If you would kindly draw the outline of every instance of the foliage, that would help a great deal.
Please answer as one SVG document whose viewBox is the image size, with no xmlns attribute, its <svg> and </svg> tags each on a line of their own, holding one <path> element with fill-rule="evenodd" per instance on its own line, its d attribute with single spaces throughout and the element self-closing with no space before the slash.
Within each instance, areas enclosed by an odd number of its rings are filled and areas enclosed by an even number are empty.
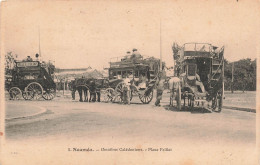
<svg viewBox="0 0 260 165">
<path fill-rule="evenodd" d="M 225 76 L 225 89 L 227 90 L 231 90 L 232 82 L 232 65 L 234 65 L 234 69 L 233 74 L 234 72 L 233 79 L 233 90 L 241 90 L 246 91 L 244 90 L 252 91 L 256 90 L 256 59 L 254 60 L 252 60 L 249 58 L 245 59 L 242 59 L 238 61 L 231 63 L 226 60 L 225 61 L 225 68 L 224 72 Z"/>
<path fill-rule="evenodd" d="M 6 75 L 10 74 L 11 70 L 13 69 L 15 64 L 15 60 L 17 57 L 17 55 L 15 55 L 11 52 L 7 52 L 5 56 L 5 71 Z"/>
</svg>

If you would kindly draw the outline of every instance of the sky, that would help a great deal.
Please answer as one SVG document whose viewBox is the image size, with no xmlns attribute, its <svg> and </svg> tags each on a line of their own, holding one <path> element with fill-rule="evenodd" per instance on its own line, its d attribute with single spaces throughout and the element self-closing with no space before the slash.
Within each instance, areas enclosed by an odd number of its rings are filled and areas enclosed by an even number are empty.
<svg viewBox="0 0 260 165">
<path fill-rule="evenodd" d="M 54 61 L 57 68 L 82 68 L 90 66 L 97 69 L 101 69 L 108 66 L 111 57 L 124 56 L 128 50 L 135 48 L 143 55 L 147 56 L 151 56 L 159 58 L 161 53 L 163 61 L 169 66 L 173 65 L 172 52 L 171 47 L 174 41 L 181 45 L 187 42 L 197 42 L 210 43 L 220 47 L 225 45 L 225 58 L 230 61 L 234 61 L 245 58 L 256 58 L 257 54 L 257 45 L 259 42 L 259 16 L 260 8 L 259 1 L 232 0 L 228 1 L 209 1 L 205 0 L 197 1 L 181 1 L 175 0 L 167 1 L 143 0 L 139 1 L 135 0 L 115 0 L 105 1 L 101 0 L 93 1 L 88 0 L 74 1 L 67 0 L 51 1 L 44 1 L 30 0 L 26 1 L 10 0 L 1 3 L 1 43 L 2 55 L 10 51 L 18 55 L 18 59 L 23 59 L 29 56 L 34 57 L 39 51 L 39 40 L 42 60 L 49 60 Z"/>
</svg>

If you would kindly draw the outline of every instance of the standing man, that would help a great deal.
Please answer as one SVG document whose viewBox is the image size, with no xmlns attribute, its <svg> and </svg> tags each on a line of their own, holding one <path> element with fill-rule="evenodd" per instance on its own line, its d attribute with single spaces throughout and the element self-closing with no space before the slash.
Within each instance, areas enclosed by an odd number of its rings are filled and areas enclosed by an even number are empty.
<svg viewBox="0 0 260 165">
<path fill-rule="evenodd" d="M 161 101 L 164 88 L 164 81 L 165 83 L 167 76 L 166 78 L 166 73 L 164 65 L 162 67 L 162 71 L 159 72 L 158 78 L 156 83 L 157 87 L 157 94 L 156 99 L 155 106 L 160 106 L 160 101 Z"/>
<path fill-rule="evenodd" d="M 76 100 L 75 99 L 76 85 L 76 83 L 75 85 L 76 80 L 72 80 L 69 84 L 70 90 L 71 90 L 72 100 Z"/>
<path fill-rule="evenodd" d="M 126 74 L 126 75 L 123 82 L 124 82 L 123 91 L 123 98 L 122 99 L 124 104 L 126 104 L 130 105 L 130 80 L 128 76 L 128 74 Z"/>
</svg>

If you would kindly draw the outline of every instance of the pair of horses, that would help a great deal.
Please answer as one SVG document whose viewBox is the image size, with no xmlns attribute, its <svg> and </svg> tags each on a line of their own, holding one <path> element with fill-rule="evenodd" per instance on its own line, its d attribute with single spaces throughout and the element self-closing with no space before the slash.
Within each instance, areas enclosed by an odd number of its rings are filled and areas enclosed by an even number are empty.
<svg viewBox="0 0 260 165">
<path fill-rule="evenodd" d="M 79 78 L 81 79 L 76 79 L 71 82 L 70 84 L 72 91 L 73 94 L 74 92 L 74 98 L 72 99 L 75 99 L 75 93 L 77 90 L 80 98 L 79 102 L 93 102 L 97 101 L 100 102 L 100 98 L 101 96 L 100 92 L 101 88 L 104 88 L 104 79 L 85 78 L 84 78 Z"/>
<path fill-rule="evenodd" d="M 79 78 L 81 79 L 76 79 L 72 81 L 71 80 L 70 87 L 74 95 L 77 90 L 80 98 L 79 102 L 93 102 L 97 101 L 100 102 L 100 99 L 101 95 L 100 90 L 106 88 L 110 86 L 115 86 L 115 84 L 118 84 L 119 80 L 115 80 L 110 83 L 109 82 L 108 80 L 104 79 L 84 78 Z M 173 100 L 175 100 L 177 101 L 177 105 L 180 104 L 180 100 L 177 99 L 180 97 L 177 97 L 178 93 L 177 93 L 180 87 L 180 79 L 177 77 L 173 77 L 168 81 L 169 85 L 169 88 L 171 93 L 170 98 L 170 105 L 173 106 Z"/>
</svg>

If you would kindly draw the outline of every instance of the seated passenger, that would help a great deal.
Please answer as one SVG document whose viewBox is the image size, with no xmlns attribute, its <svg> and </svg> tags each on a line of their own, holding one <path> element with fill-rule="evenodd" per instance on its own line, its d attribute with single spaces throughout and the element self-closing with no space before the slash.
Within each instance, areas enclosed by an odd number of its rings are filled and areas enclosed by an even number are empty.
<svg viewBox="0 0 260 165">
<path fill-rule="evenodd" d="M 120 60 L 123 61 L 128 61 L 129 57 L 130 57 L 131 53 L 130 51 L 127 51 L 126 55 Z"/>
<path fill-rule="evenodd" d="M 122 79 L 122 76 L 121 75 L 117 75 L 117 79 Z"/>
<path fill-rule="evenodd" d="M 200 77 L 196 72 L 196 85 L 200 87 L 201 90 L 200 91 L 201 93 L 205 93 L 205 89 L 203 84 L 200 79 Z"/>
<path fill-rule="evenodd" d="M 133 78 L 134 78 L 132 73 L 129 73 L 128 76 L 131 81 Z"/>
<path fill-rule="evenodd" d="M 139 80 L 138 89 L 142 89 L 140 90 L 145 89 L 146 89 L 146 82 L 147 80 L 145 75 L 141 74 Z"/>
</svg>

